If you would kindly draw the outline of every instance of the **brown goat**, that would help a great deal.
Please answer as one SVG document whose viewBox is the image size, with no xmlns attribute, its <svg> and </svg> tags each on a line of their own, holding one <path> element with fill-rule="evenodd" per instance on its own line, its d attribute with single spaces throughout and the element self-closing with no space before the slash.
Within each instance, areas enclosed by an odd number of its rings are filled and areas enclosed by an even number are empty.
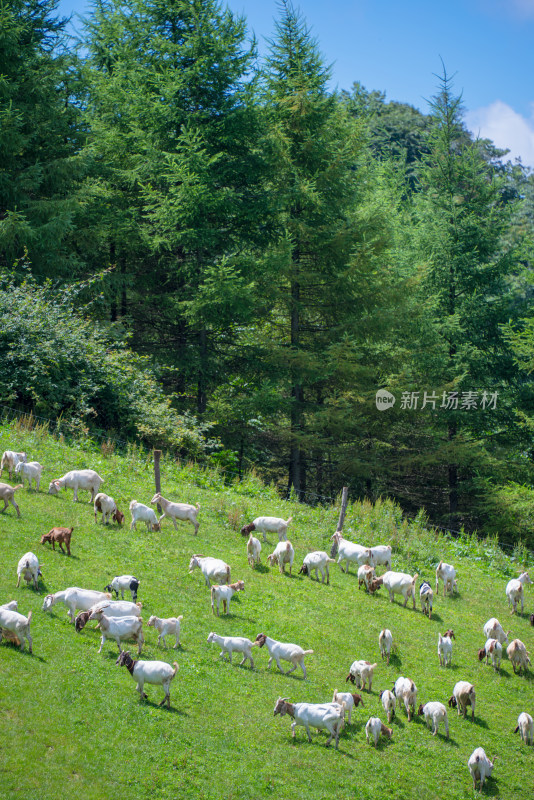
<svg viewBox="0 0 534 800">
<path fill-rule="evenodd" d="M 64 555 L 63 544 L 65 544 L 67 551 L 67 555 L 71 556 L 70 546 L 71 536 L 73 531 L 73 527 L 69 528 L 61 527 L 55 527 L 50 530 L 48 534 L 43 534 L 39 543 L 43 544 L 47 542 L 51 543 L 54 551 L 56 542 Z"/>
</svg>

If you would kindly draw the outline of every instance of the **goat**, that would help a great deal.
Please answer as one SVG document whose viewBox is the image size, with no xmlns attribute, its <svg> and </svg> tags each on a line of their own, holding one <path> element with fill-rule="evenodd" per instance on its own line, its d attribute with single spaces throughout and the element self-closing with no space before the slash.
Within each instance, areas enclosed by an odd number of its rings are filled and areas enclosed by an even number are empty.
<svg viewBox="0 0 534 800">
<path fill-rule="evenodd" d="M 175 645 L 172 646 L 175 649 L 180 646 L 180 625 L 183 618 L 183 614 L 177 617 L 165 618 L 159 618 L 153 615 L 148 620 L 147 625 L 156 629 L 159 633 L 157 643 L 159 645 L 161 640 L 166 650 L 167 648 L 165 637 L 168 635 L 174 635 L 176 640 Z"/>
<path fill-rule="evenodd" d="M 534 721 L 531 715 L 523 711 L 518 717 L 517 726 L 514 730 L 514 733 L 520 732 L 521 739 L 528 745 L 532 745 L 534 738 Z"/>
<path fill-rule="evenodd" d="M 286 540 L 287 538 L 287 528 L 292 520 L 292 516 L 285 520 L 281 518 L 265 516 L 254 519 L 253 522 L 243 526 L 240 533 L 244 536 L 249 536 L 252 531 L 256 530 L 263 533 L 263 541 L 266 542 L 266 532 L 274 532 L 278 534 L 279 541 Z"/>
<path fill-rule="evenodd" d="M 173 661 L 173 668 L 165 662 L 157 661 L 143 661 L 139 660 L 135 661 L 131 657 L 129 651 L 121 651 L 115 665 L 126 666 L 128 670 L 137 684 L 136 688 L 143 699 L 148 697 L 144 692 L 144 684 L 162 685 L 165 693 L 164 699 L 160 702 L 160 706 L 166 702 L 169 709 L 170 707 L 170 683 L 174 678 L 178 669 L 178 663 Z"/>
<path fill-rule="evenodd" d="M 284 672 L 280 663 L 280 659 L 288 661 L 294 665 L 284 674 L 289 674 L 296 670 L 299 664 L 304 674 L 304 680 L 307 676 L 304 660 L 304 656 L 315 653 L 313 650 L 303 650 L 300 646 L 290 643 L 283 643 L 269 637 L 262 633 L 259 633 L 255 640 L 260 648 L 266 645 L 270 656 L 268 661 L 267 668 L 271 666 L 274 659 L 281 673 Z"/>
<path fill-rule="evenodd" d="M 522 670 L 526 673 L 527 669 L 527 665 L 531 663 L 530 660 L 529 655 L 523 642 L 519 639 L 515 639 L 507 646 L 507 654 L 512 664 L 514 674 L 520 674 Z"/>
<path fill-rule="evenodd" d="M 78 502 L 78 490 L 86 490 L 91 492 L 91 498 L 90 502 L 93 503 L 95 496 L 99 491 L 100 486 L 104 481 L 97 472 L 91 469 L 85 469 L 81 470 L 73 470 L 68 472 L 60 478 L 50 482 L 49 487 L 48 494 L 54 495 L 58 494 L 61 488 L 69 488 L 73 489 L 73 501 Z"/>
<path fill-rule="evenodd" d="M 366 734 L 366 740 L 368 744 L 372 738 L 374 746 L 376 747 L 381 734 L 391 740 L 393 731 L 382 723 L 378 717 L 371 717 L 366 724 L 365 728 Z"/>
<path fill-rule="evenodd" d="M 73 527 L 68 528 L 64 527 L 53 527 L 48 533 L 41 536 L 40 544 L 43 544 L 47 542 L 52 544 L 53 549 L 55 552 L 55 544 L 57 543 L 62 553 L 66 554 L 63 548 L 63 544 L 65 544 L 67 555 L 71 555 L 70 545 Z"/>
<path fill-rule="evenodd" d="M 134 500 L 129 503 L 129 508 L 132 518 L 130 526 L 130 531 L 138 529 L 136 527 L 138 521 L 144 521 L 148 531 L 160 531 L 161 527 L 154 510 L 147 506 Z"/>
<path fill-rule="evenodd" d="M 472 753 L 468 761 L 468 765 L 473 781 L 473 787 L 475 791 L 477 780 L 480 784 L 480 791 L 481 791 L 485 781 L 492 773 L 496 759 L 495 756 L 492 761 L 487 757 L 483 747 L 478 747 Z"/>
<path fill-rule="evenodd" d="M 363 584 L 368 593 L 372 581 L 376 579 L 375 567 L 365 564 L 358 568 L 358 590 Z"/>
<path fill-rule="evenodd" d="M 364 706 L 363 697 L 359 694 L 344 692 L 339 692 L 335 689 L 333 695 L 332 702 L 344 706 L 345 712 L 348 712 L 348 724 L 351 725 L 351 719 L 352 709 L 360 705 Z"/>
<path fill-rule="evenodd" d="M 58 602 L 63 602 L 67 607 L 67 612 L 73 624 L 75 623 L 75 610 L 88 611 L 93 605 L 111 599 L 111 594 L 98 591 L 87 590 L 77 587 L 69 587 L 68 589 L 47 595 L 44 599 L 42 609 L 43 611 L 47 611 Z"/>
<path fill-rule="evenodd" d="M 31 552 L 28 552 L 22 556 L 18 563 L 17 570 L 17 579 L 16 588 L 19 588 L 21 576 L 23 576 L 28 585 L 32 580 L 34 587 L 38 592 L 38 580 L 42 573 L 40 567 L 39 560 L 36 555 Z"/>
<path fill-rule="evenodd" d="M 411 721 L 412 717 L 415 713 L 417 702 L 417 688 L 415 684 L 412 680 L 401 676 L 396 681 L 393 688 L 393 692 L 398 700 L 403 702 L 408 717 L 408 721 Z"/>
<path fill-rule="evenodd" d="M 349 573 L 349 566 L 351 561 L 355 562 L 360 566 L 363 564 L 369 564 L 371 558 L 369 549 L 361 545 L 353 543 L 345 539 L 340 531 L 336 531 L 331 538 L 334 542 L 334 548 L 337 548 L 338 557 L 337 562 L 340 566 L 342 572 L 344 572 L 341 562 L 346 560 L 346 572 Z"/>
<path fill-rule="evenodd" d="M 104 591 L 114 593 L 117 600 L 120 592 L 121 594 L 121 599 L 124 600 L 124 591 L 129 590 L 131 594 L 132 600 L 135 603 L 137 599 L 137 593 L 140 583 L 140 582 L 134 575 L 121 575 L 113 578 L 110 583 L 104 587 Z"/>
<path fill-rule="evenodd" d="M 142 603 L 133 603 L 129 601 L 118 601 L 108 600 L 106 601 L 97 603 L 86 611 L 81 611 L 76 615 L 75 622 L 75 630 L 80 633 L 90 619 L 96 619 L 95 613 L 101 612 L 106 616 L 114 617 L 135 616 L 141 616 Z"/>
<path fill-rule="evenodd" d="M 382 565 L 386 567 L 386 571 L 391 569 L 391 556 L 392 550 L 391 545 L 379 545 L 368 549 L 370 556 L 370 562 L 375 568 Z"/>
<path fill-rule="evenodd" d="M 19 508 L 14 498 L 14 494 L 18 489 L 23 488 L 22 483 L 12 487 L 10 484 L 0 483 L 0 500 L 3 500 L 4 504 L 4 508 L 0 512 L 0 513 L 4 513 L 8 507 L 8 504 L 11 503 L 15 509 L 19 518 L 21 516 Z"/>
<path fill-rule="evenodd" d="M 524 572 L 517 579 L 513 579 L 509 581 L 506 587 L 506 595 L 508 600 L 508 604 L 512 607 L 512 614 L 516 613 L 517 607 L 517 602 L 521 601 L 521 613 L 524 613 L 524 585 L 532 583 L 530 578 L 528 572 Z"/>
<path fill-rule="evenodd" d="M 220 603 L 222 600 L 223 606 L 223 613 L 225 614 L 229 613 L 230 603 L 234 594 L 240 591 L 244 591 L 244 581 L 240 580 L 233 584 L 225 585 L 211 585 L 211 602 L 212 612 L 215 613 L 215 604 L 217 608 L 217 616 L 219 616 Z"/>
<path fill-rule="evenodd" d="M 457 586 L 456 571 L 453 566 L 442 561 L 440 561 L 436 570 L 436 594 L 438 594 L 439 579 L 443 580 L 444 588 L 444 597 L 447 591 L 452 594 L 453 591 L 457 591 Z"/>
<path fill-rule="evenodd" d="M 329 586 L 329 572 L 328 563 L 335 563 L 335 559 L 331 559 L 325 551 L 314 551 L 307 554 L 299 571 L 299 574 L 309 575 L 311 579 L 311 574 L 314 570 L 316 579 L 318 582 L 318 572 L 320 571 L 322 578 L 322 583 L 325 583 L 325 573 L 326 575 L 326 582 Z"/>
<path fill-rule="evenodd" d="M 199 568 L 204 576 L 207 587 L 211 587 L 211 580 L 220 584 L 226 584 L 230 583 L 230 578 L 231 570 L 230 566 L 220 559 L 209 557 L 205 557 L 199 554 L 192 556 L 189 566 L 189 571 L 190 575 L 195 568 Z"/>
<path fill-rule="evenodd" d="M 488 638 L 484 648 L 478 651 L 479 662 L 486 658 L 486 666 L 488 663 L 488 658 L 491 657 L 493 667 L 496 672 L 500 667 L 502 656 L 502 645 L 496 638 Z"/>
<path fill-rule="evenodd" d="M 404 598 L 404 602 L 403 606 L 406 607 L 408 599 L 411 595 L 413 603 L 413 609 L 416 609 L 415 594 L 415 585 L 418 575 L 416 572 L 412 577 L 408 574 L 388 571 L 378 578 L 373 581 L 370 588 L 376 590 L 380 585 L 384 585 L 387 589 L 389 594 L 390 602 L 394 602 L 394 594 L 401 594 Z"/>
<path fill-rule="evenodd" d="M 0 476 L 5 468 L 7 468 L 9 480 L 12 480 L 12 474 L 16 469 L 19 462 L 26 462 L 27 456 L 25 452 L 19 452 L 7 450 L 3 452 L 0 464 Z"/>
<path fill-rule="evenodd" d="M 267 561 L 271 567 L 272 566 L 277 563 L 278 565 L 280 573 L 285 573 L 285 568 L 286 564 L 289 564 L 289 574 L 291 575 L 294 558 L 295 553 L 291 541 L 280 541 L 276 546 L 275 550 L 267 557 Z"/>
<path fill-rule="evenodd" d="M 350 681 L 358 687 L 365 690 L 367 681 L 368 683 L 368 691 L 371 692 L 374 669 L 375 669 L 378 664 L 363 660 L 357 660 L 352 663 L 349 672 L 346 678 L 346 682 Z"/>
<path fill-rule="evenodd" d="M 103 609 L 92 613 L 91 617 L 98 620 L 101 633 L 101 643 L 98 652 L 101 653 L 106 638 L 113 638 L 117 644 L 119 651 L 121 651 L 121 642 L 131 638 L 137 643 L 138 649 L 138 655 L 140 655 L 144 641 L 144 637 L 142 629 L 143 623 L 142 617 L 132 616 L 117 617 L 107 616 L 103 613 Z"/>
<path fill-rule="evenodd" d="M 449 629 L 442 637 L 441 633 L 438 633 L 438 654 L 440 666 L 451 666 L 452 658 L 452 640 L 455 636 L 453 631 Z"/>
<path fill-rule="evenodd" d="M 392 632 L 388 629 L 382 629 L 379 634 L 379 647 L 381 654 L 382 659 L 387 659 L 387 665 L 389 665 L 390 658 L 390 654 L 392 647 L 393 643 L 393 639 Z"/>
<path fill-rule="evenodd" d="M 421 604 L 422 612 L 423 614 L 428 616 L 430 621 L 433 608 L 433 597 L 434 593 L 428 581 L 423 581 L 420 586 L 419 592 Z"/>
<path fill-rule="evenodd" d="M 20 647 L 21 641 L 13 631 L 4 628 L 2 631 L 3 638 L 7 641 L 14 644 L 16 646 Z M 0 608 L 12 611 L 18 611 L 18 604 L 16 600 L 14 600 L 7 603 L 0 605 Z"/>
<path fill-rule="evenodd" d="M 291 726 L 293 739 L 296 734 L 295 728 L 299 725 L 305 727 L 309 742 L 312 743 L 310 727 L 329 730 L 330 736 L 326 743 L 327 748 L 335 737 L 335 748 L 338 749 L 339 734 L 344 724 L 344 706 L 336 703 L 319 704 L 301 703 L 291 704 L 288 699 L 279 697 L 274 708 L 274 715 L 280 714 L 281 718 L 288 713 L 293 719 Z"/>
<path fill-rule="evenodd" d="M 493 638 L 497 639 L 501 645 L 507 644 L 510 631 L 505 632 L 497 618 L 491 618 L 484 624 L 483 629 L 486 639 Z"/>
<path fill-rule="evenodd" d="M 197 502 L 196 506 L 189 504 L 171 502 L 165 498 L 158 492 L 153 497 L 150 502 L 161 506 L 163 513 L 159 519 L 160 525 L 163 518 L 167 517 L 172 520 L 175 530 L 179 529 L 176 523 L 177 519 L 183 521 L 188 521 L 192 523 L 194 527 L 194 535 L 197 535 L 200 523 L 196 519 L 201 506 Z"/>
<path fill-rule="evenodd" d="M 33 642 L 30 632 L 30 627 L 32 615 L 32 611 L 30 610 L 27 617 L 10 608 L 4 606 L 0 606 L 0 642 L 5 635 L 6 630 L 11 632 L 19 643 L 22 652 L 25 647 L 25 642 L 28 641 L 29 649 L 29 653 L 32 654 L 32 646 Z"/>
<path fill-rule="evenodd" d="M 235 637 L 221 636 L 211 631 L 206 641 L 211 644 L 214 643 L 221 647 L 221 651 L 219 657 L 226 661 L 226 654 L 230 663 L 232 663 L 232 656 L 233 652 L 238 652 L 243 654 L 243 658 L 239 665 L 242 666 L 248 658 L 252 669 L 254 669 L 254 664 L 252 656 L 251 648 L 259 643 L 253 642 L 249 639 L 245 637 Z"/>
<path fill-rule="evenodd" d="M 247 541 L 247 558 L 249 565 L 253 568 L 255 565 L 260 563 L 261 543 L 251 532 L 248 540 Z"/>
<path fill-rule="evenodd" d="M 41 474 L 43 469 L 42 465 L 35 461 L 31 462 L 19 461 L 15 468 L 15 473 L 20 473 L 21 475 L 22 484 L 24 484 L 25 477 L 28 483 L 28 488 L 31 489 L 32 480 L 34 480 L 36 485 L 36 490 L 39 491 L 40 487 Z"/>
<path fill-rule="evenodd" d="M 388 690 L 384 690 L 379 693 L 379 697 L 381 701 L 387 716 L 388 723 L 391 723 L 391 719 L 395 716 L 396 710 L 396 699 L 395 695 L 392 691 Z"/>
<path fill-rule="evenodd" d="M 103 524 L 108 524 L 110 517 L 118 524 L 121 525 L 124 523 L 125 519 L 123 512 L 119 510 L 113 497 L 99 491 L 94 498 L 94 513 L 95 523 L 97 523 L 97 517 L 98 513 L 102 513 L 102 520 Z"/>
<path fill-rule="evenodd" d="M 470 704 L 472 711 L 471 719 L 474 719 L 476 696 L 475 690 L 473 685 L 466 681 L 458 681 L 453 688 L 453 694 L 448 700 L 449 707 L 457 707 L 458 715 L 462 714 L 466 719 L 467 707 Z"/>
<path fill-rule="evenodd" d="M 432 735 L 437 735 L 439 724 L 443 721 L 445 729 L 446 738 L 449 739 L 449 729 L 447 711 L 445 706 L 442 702 L 433 701 L 419 706 L 418 713 L 420 716 L 424 715 L 427 726 L 432 728 Z"/>
</svg>

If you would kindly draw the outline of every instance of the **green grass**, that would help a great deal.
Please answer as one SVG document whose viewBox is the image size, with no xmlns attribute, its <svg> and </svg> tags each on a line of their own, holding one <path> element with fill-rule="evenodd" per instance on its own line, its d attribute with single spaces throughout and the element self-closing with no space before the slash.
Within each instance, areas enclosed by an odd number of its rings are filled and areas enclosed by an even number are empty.
<svg viewBox="0 0 534 800">
<path fill-rule="evenodd" d="M 506 659 L 499 674 L 477 661 L 476 650 L 484 644 L 483 623 L 494 615 L 534 652 L 534 634 L 527 617 L 510 617 L 503 588 L 519 570 L 492 541 L 480 543 L 468 536 L 454 541 L 425 530 L 421 517 L 410 525 L 400 522 L 400 511 L 390 502 L 349 506 L 345 536 L 359 542 L 394 544 L 394 569 L 418 572 L 433 582 L 435 564 L 441 558 L 457 565 L 460 596 L 435 599 L 433 620 L 389 600 L 382 591 L 372 598 L 358 591 L 355 573 L 346 575 L 333 565 L 330 586 L 262 567 L 251 571 L 239 527 L 259 514 L 293 515 L 290 537 L 296 549 L 296 573 L 306 551 L 329 548 L 339 510 L 285 503 L 253 476 L 239 485 L 226 486 L 220 474 L 163 460 L 162 491 L 169 498 L 201 504 L 199 536 L 194 538 L 191 525 L 181 524 L 177 532 L 167 520 L 159 534 L 95 524 L 86 493 L 74 504 L 70 490 L 55 497 L 46 495 L 49 480 L 72 468 L 93 467 L 105 478 L 104 488 L 126 512 L 130 499 L 148 502 L 153 492 L 152 468 L 148 458 L 134 448 L 127 456 L 107 455 L 91 443 L 55 441 L 43 430 L 26 431 L 7 425 L 0 429 L 0 448 L 24 449 L 45 466 L 41 492 L 19 490 L 16 495 L 23 516 L 17 520 L 12 506 L 1 518 L 0 602 L 17 598 L 22 614 L 32 609 L 33 657 L 3 642 L 0 646 L 0 733 L 1 797 L 43 800 L 133 797 L 139 800 L 170 798 L 249 800 L 266 797 L 309 800 L 390 797 L 396 800 L 473 797 L 466 761 L 476 745 L 500 757 L 484 795 L 519 799 L 531 783 L 533 748 L 527 748 L 513 732 L 520 711 L 534 712 L 533 677 L 516 677 Z M 157 632 L 147 628 L 143 658 L 180 662 L 178 675 L 171 685 L 172 710 L 158 707 L 162 689 L 148 686 L 149 702 L 140 702 L 129 673 L 115 664 L 118 649 L 109 641 L 98 656 L 99 633 L 89 627 L 76 635 L 61 603 L 47 613 L 40 611 L 44 594 L 74 585 L 102 589 L 113 575 L 131 571 L 140 578 L 144 617 L 183 614 L 181 650 L 156 648 Z M 417 682 L 420 701 L 447 700 L 457 679 L 472 680 L 478 693 L 475 723 L 450 714 L 451 740 L 431 736 L 420 717 L 409 725 L 403 710 L 397 715 L 392 743 L 381 742 L 376 751 L 365 743 L 364 725 L 370 715 L 384 716 L 377 694 L 402 674 Z M 334 688 L 342 690 L 349 666 L 356 657 L 378 661 L 372 694 L 364 693 L 365 707 L 357 709 L 341 735 L 339 752 L 325 748 L 326 733 L 314 733 L 311 745 L 300 727 L 292 744 L 289 718 L 272 717 L 278 695 L 297 701 L 330 702 Z M 253 638 L 260 632 L 315 650 L 306 660 L 309 679 L 266 670 L 267 650 L 254 649 L 256 671 L 219 661 L 218 649 L 205 643 L 209 632 Z M 247 590 L 233 599 L 231 615 L 217 619 L 211 615 L 208 590 L 198 569 L 188 575 L 189 558 L 196 552 L 222 557 L 232 566 L 232 579 L 244 578 Z M 45 585 L 39 595 L 25 585 L 15 590 L 17 559 L 30 549 L 42 560 Z M 54 525 L 74 525 L 71 559 L 39 543 L 39 537 Z M 450 670 L 438 667 L 437 635 L 452 626 L 457 636 Z M 387 625 L 398 645 L 389 667 L 379 660 L 378 632 Z M 532 611 L 532 588 L 526 588 L 526 611 Z M 262 546 L 262 564 L 275 543 Z"/>
</svg>

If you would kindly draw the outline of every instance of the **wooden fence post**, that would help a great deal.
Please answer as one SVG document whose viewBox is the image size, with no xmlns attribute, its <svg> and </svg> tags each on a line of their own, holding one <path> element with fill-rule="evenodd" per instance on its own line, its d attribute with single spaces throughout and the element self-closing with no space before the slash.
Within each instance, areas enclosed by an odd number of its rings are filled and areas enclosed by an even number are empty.
<svg viewBox="0 0 534 800">
<path fill-rule="evenodd" d="M 154 449 L 154 473 L 156 493 L 161 493 L 160 472 L 160 459 L 162 451 Z M 159 503 L 157 505 L 158 513 L 161 514 L 162 513 L 162 509 Z"/>
<path fill-rule="evenodd" d="M 336 530 L 336 531 L 342 532 L 345 517 L 348 500 L 348 487 L 343 487 L 342 492 L 341 507 Z M 331 558 L 334 558 L 338 551 L 338 547 L 337 540 L 334 540 L 332 545 L 330 554 Z"/>
</svg>

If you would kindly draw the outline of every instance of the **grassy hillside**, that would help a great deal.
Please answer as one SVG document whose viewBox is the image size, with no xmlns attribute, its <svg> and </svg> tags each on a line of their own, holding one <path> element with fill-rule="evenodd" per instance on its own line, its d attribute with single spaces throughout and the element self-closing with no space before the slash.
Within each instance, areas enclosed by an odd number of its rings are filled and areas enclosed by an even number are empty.
<svg viewBox="0 0 534 800">
<path fill-rule="evenodd" d="M 34 656 L 0 643 L 0 762 L 2 766 L 2 796 L 53 800 L 68 796 L 70 800 L 131 796 L 139 800 L 193 797 L 198 800 L 304 799 L 393 797 L 397 800 L 472 797 L 472 786 L 466 762 L 476 745 L 500 757 L 485 795 L 518 799 L 531 784 L 533 748 L 527 748 L 513 732 L 520 711 L 534 713 L 533 674 L 516 677 L 506 659 L 499 674 L 477 661 L 476 650 L 484 644 L 483 623 L 493 614 L 534 652 L 534 631 L 526 616 L 510 617 L 503 589 L 522 565 L 508 561 L 492 541 L 480 544 L 468 538 L 452 541 L 425 531 L 421 523 L 400 524 L 400 511 L 390 503 L 349 506 L 345 527 L 346 538 L 367 544 L 393 543 L 393 568 L 434 580 L 435 565 L 441 558 L 456 565 L 460 577 L 458 597 L 436 599 L 433 620 L 389 600 L 383 590 L 372 598 L 358 591 L 356 576 L 332 567 L 330 587 L 295 574 L 309 550 L 328 549 L 339 511 L 286 503 L 252 477 L 239 485 L 225 486 L 217 474 L 162 461 L 163 496 L 201 504 L 199 536 L 194 538 L 191 525 L 182 524 L 177 532 L 167 520 L 159 534 L 95 524 L 87 492 L 74 504 L 70 490 L 55 497 L 46 495 L 49 480 L 73 468 L 93 467 L 106 479 L 103 487 L 125 511 L 131 498 L 148 503 L 153 493 L 152 466 L 139 451 L 122 458 L 81 442 L 70 445 L 53 440 L 43 431 L 25 431 L 12 426 L 0 428 L 0 449 L 22 449 L 45 466 L 41 492 L 19 490 L 16 496 L 23 516 L 18 520 L 12 507 L 0 517 L 3 544 L 0 572 L 0 603 L 16 598 L 23 614 L 33 609 Z M 157 707 L 163 696 L 161 688 L 148 687 L 149 702 L 140 702 L 129 673 L 115 665 L 117 646 L 109 641 L 98 656 L 99 634 L 89 626 L 76 635 L 61 603 L 47 613 L 41 611 L 43 595 L 74 585 L 101 590 L 113 575 L 130 572 L 140 578 L 144 617 L 183 614 L 181 650 L 156 648 L 157 632 L 147 627 L 143 658 L 180 662 L 178 675 L 171 685 L 172 710 Z M 397 715 L 392 743 L 381 742 L 376 751 L 365 743 L 364 725 L 370 715 L 384 716 L 377 694 L 402 674 L 417 682 L 420 701 L 447 700 L 456 680 L 472 680 L 478 693 L 475 722 L 450 714 L 451 739 L 430 736 L 421 717 L 409 724 L 403 710 Z M 351 662 L 358 657 L 379 662 L 372 690 L 341 735 L 339 752 L 325 748 L 326 733 L 315 733 L 311 745 L 300 727 L 292 744 L 289 718 L 272 717 L 278 695 L 297 701 L 330 701 L 334 687 L 342 691 Z M 210 631 L 253 638 L 260 632 L 315 650 L 306 660 L 309 679 L 266 670 L 267 650 L 254 648 L 256 670 L 223 663 L 206 639 Z M 239 527 L 259 514 L 293 515 L 290 538 L 296 548 L 296 568 L 292 577 L 266 567 L 266 556 L 275 546 L 263 545 L 261 567 L 251 571 Z M 188 575 L 189 557 L 197 553 L 221 557 L 232 565 L 232 580 L 244 578 L 247 590 L 234 598 L 231 615 L 217 619 L 211 615 L 209 592 L 198 569 Z M 42 560 L 45 586 L 38 595 L 25 586 L 15 589 L 17 559 L 30 549 Z M 38 543 L 41 534 L 55 525 L 74 525 L 71 559 Z M 451 626 L 457 634 L 451 669 L 438 667 L 437 636 Z M 398 647 L 389 667 L 379 661 L 378 632 L 388 626 Z M 526 613 L 533 610 L 533 588 L 526 589 Z"/>
</svg>

